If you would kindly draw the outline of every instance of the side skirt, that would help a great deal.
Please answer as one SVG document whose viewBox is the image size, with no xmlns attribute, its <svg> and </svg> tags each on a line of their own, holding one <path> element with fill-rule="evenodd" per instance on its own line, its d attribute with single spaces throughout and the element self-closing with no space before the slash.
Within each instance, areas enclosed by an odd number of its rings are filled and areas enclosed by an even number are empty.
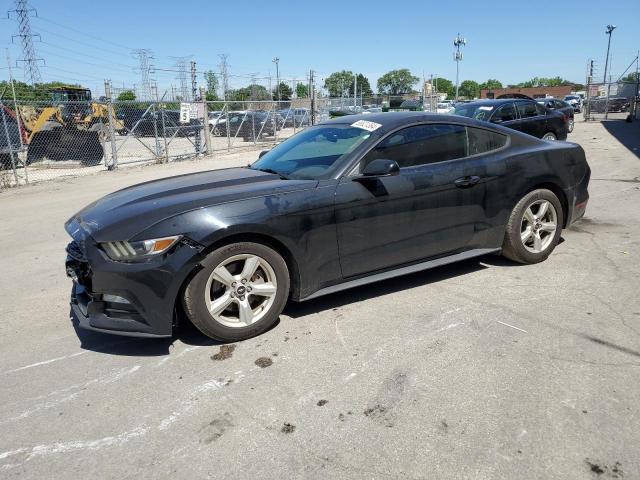
<svg viewBox="0 0 640 480">
<path fill-rule="evenodd" d="M 485 248 L 483 249 L 476 249 L 411 265 L 375 274 L 323 288 L 308 296 L 299 300 L 301 302 L 356 287 L 392 278 L 417 272 L 460 261 L 485 255 L 500 252 L 501 248 Z"/>
</svg>

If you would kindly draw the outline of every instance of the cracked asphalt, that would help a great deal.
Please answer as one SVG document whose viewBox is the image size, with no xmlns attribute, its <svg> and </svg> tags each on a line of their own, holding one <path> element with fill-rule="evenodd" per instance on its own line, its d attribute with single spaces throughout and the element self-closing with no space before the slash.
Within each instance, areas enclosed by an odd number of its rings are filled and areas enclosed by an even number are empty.
<svg viewBox="0 0 640 480">
<path fill-rule="evenodd" d="M 230 346 L 217 345 L 186 325 L 171 340 L 142 340 L 75 331 L 69 318 L 70 282 L 64 274 L 65 219 L 85 204 L 117 188 L 164 176 L 243 163 L 255 153 L 140 168 L 39 184 L 0 193 L 0 237 L 2 241 L 0 288 L 0 468 L 1 478 L 286 478 L 543 479 L 640 478 L 640 122 L 578 123 L 570 139 L 583 145 L 592 168 L 591 197 L 585 220 L 563 232 L 563 241 L 546 263 L 530 266 L 515 265 L 492 255 L 287 307 L 278 325 L 262 336 Z"/>
</svg>

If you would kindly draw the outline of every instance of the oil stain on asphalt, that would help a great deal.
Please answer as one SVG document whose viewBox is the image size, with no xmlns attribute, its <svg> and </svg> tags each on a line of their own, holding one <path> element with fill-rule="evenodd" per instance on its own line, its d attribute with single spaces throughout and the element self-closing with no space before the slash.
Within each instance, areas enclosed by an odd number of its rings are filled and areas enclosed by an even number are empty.
<svg viewBox="0 0 640 480">
<path fill-rule="evenodd" d="M 256 359 L 254 363 L 261 368 L 265 368 L 271 366 L 273 363 L 272 359 L 267 357 L 261 357 L 257 359 Z"/>
<path fill-rule="evenodd" d="M 211 356 L 211 359 L 217 361 L 225 360 L 232 357 L 233 352 L 236 347 L 235 343 L 230 345 L 224 345 L 220 346 L 219 352 Z"/>
</svg>

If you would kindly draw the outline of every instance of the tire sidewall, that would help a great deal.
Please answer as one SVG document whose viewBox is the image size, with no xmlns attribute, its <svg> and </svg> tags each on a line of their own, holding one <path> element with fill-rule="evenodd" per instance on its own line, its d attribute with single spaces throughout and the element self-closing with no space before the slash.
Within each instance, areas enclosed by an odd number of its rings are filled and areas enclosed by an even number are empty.
<svg viewBox="0 0 640 480">
<path fill-rule="evenodd" d="M 513 214 L 514 221 L 510 223 L 510 231 L 506 232 L 508 236 L 514 253 L 522 262 L 527 264 L 538 263 L 546 260 L 556 247 L 560 238 L 564 221 L 564 213 L 560 201 L 556 195 L 549 190 L 543 189 L 539 189 L 531 192 L 524 196 L 518 203 L 514 209 Z M 543 252 L 537 253 L 531 252 L 524 247 L 521 240 L 521 234 L 520 229 L 525 210 L 532 204 L 540 200 L 547 200 L 553 205 L 556 211 L 557 222 L 557 226 L 552 243 Z"/>
<path fill-rule="evenodd" d="M 204 334 L 217 340 L 228 342 L 242 340 L 256 336 L 266 331 L 276 323 L 288 299 L 290 287 L 289 271 L 283 258 L 274 250 L 264 245 L 250 242 L 239 242 L 220 247 L 209 254 L 201 263 L 202 269 L 192 278 L 187 287 L 184 298 L 185 309 L 193 324 Z M 257 322 L 247 327 L 228 327 L 217 322 L 210 314 L 205 301 L 205 291 L 208 280 L 213 270 L 221 263 L 228 258 L 240 254 L 250 254 L 259 256 L 269 263 L 275 272 L 277 284 L 276 297 L 268 312 Z"/>
</svg>

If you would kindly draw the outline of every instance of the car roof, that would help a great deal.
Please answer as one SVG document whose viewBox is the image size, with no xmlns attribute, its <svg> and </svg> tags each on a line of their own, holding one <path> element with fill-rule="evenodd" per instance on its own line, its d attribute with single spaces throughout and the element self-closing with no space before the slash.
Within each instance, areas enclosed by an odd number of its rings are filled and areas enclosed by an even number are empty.
<svg viewBox="0 0 640 480">
<path fill-rule="evenodd" d="M 352 124 L 360 120 L 382 124 L 381 131 L 387 131 L 402 126 L 418 122 L 449 123 L 454 123 L 477 126 L 496 128 L 494 125 L 483 122 L 465 116 L 438 114 L 425 112 L 407 111 L 401 111 L 397 112 L 381 112 L 362 114 L 346 115 L 318 123 L 322 125 L 343 124 Z"/>
<path fill-rule="evenodd" d="M 507 98 L 503 99 L 483 99 L 470 102 L 464 104 L 465 106 L 474 105 L 481 105 L 492 106 L 501 105 L 505 103 L 518 102 L 530 102 L 535 100 L 520 98 Z"/>
</svg>

